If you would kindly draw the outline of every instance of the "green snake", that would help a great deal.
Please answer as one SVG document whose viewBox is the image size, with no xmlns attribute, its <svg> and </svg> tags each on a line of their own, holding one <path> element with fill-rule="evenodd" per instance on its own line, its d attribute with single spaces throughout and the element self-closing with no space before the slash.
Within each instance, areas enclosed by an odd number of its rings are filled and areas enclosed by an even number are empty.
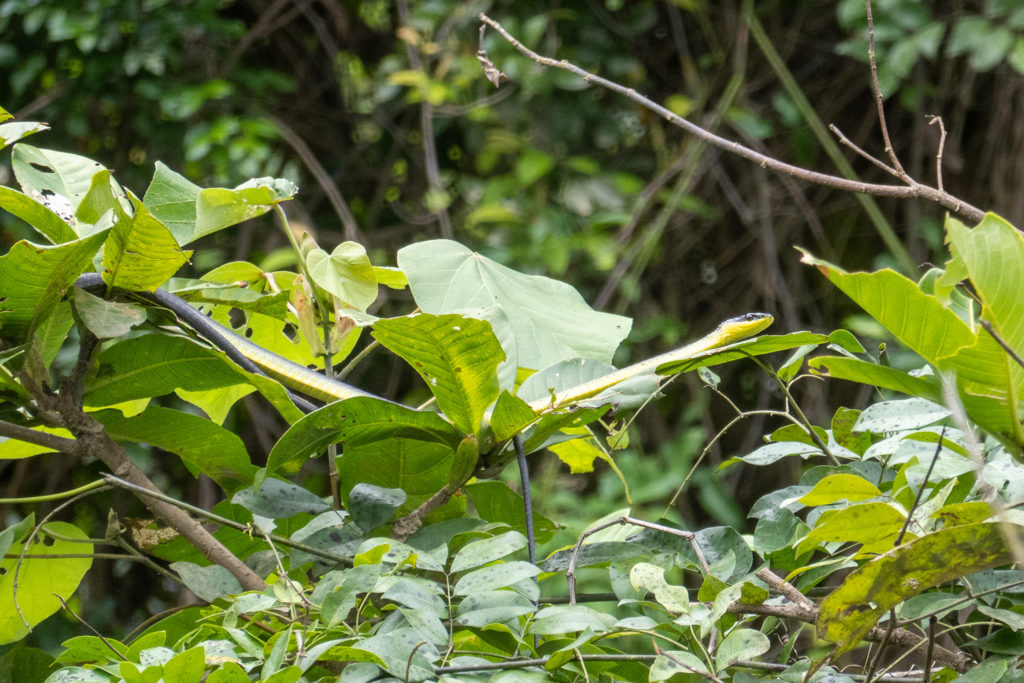
<svg viewBox="0 0 1024 683">
<path fill-rule="evenodd" d="M 249 372 L 258 372 L 274 378 L 290 389 L 326 403 L 362 396 L 393 402 L 295 363 L 251 342 L 206 317 L 186 302 L 165 290 L 151 292 L 134 292 L 135 296 L 171 310 L 181 322 L 192 328 L 203 338 L 226 353 L 231 360 Z M 535 400 L 529 404 L 536 414 L 554 411 L 593 397 L 624 381 L 640 375 L 652 373 L 661 365 L 691 359 L 706 352 L 726 346 L 751 337 L 769 326 L 774 318 L 766 313 L 749 313 L 722 322 L 715 330 L 690 344 L 623 368 L 544 398 Z M 105 286 L 99 273 L 80 276 L 76 284 L 82 288 L 95 290 Z M 304 412 L 315 410 L 317 406 L 293 394 L 293 399 Z"/>
</svg>

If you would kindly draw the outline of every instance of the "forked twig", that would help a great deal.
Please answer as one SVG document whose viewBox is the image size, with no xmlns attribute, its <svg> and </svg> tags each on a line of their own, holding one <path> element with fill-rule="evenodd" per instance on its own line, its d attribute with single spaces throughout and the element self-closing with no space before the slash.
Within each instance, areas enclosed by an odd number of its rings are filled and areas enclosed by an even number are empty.
<svg viewBox="0 0 1024 683">
<path fill-rule="evenodd" d="M 568 71 L 588 83 L 593 83 L 628 98 L 674 125 L 681 128 L 714 146 L 733 153 L 772 170 L 809 182 L 841 190 L 897 198 L 923 198 L 934 202 L 972 221 L 978 222 L 984 218 L 984 212 L 956 197 L 932 187 L 919 183 L 908 176 L 904 179 L 905 185 L 891 185 L 860 182 L 795 166 L 760 153 L 738 142 L 721 137 L 685 119 L 629 88 L 591 73 L 565 60 L 557 60 L 540 55 L 525 46 L 494 20 L 484 14 L 480 14 L 478 19 L 495 30 L 519 52 L 539 64 Z"/>
</svg>

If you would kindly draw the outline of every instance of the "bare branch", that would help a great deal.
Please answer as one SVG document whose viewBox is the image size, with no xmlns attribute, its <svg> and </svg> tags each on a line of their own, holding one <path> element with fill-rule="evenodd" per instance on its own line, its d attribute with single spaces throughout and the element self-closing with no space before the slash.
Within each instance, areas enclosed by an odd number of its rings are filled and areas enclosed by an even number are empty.
<svg viewBox="0 0 1024 683">
<path fill-rule="evenodd" d="M 525 46 L 510 34 L 498 23 L 482 13 L 480 20 L 497 31 L 519 52 L 539 64 L 568 71 L 589 83 L 593 83 L 626 97 L 670 122 L 716 147 L 733 153 L 772 170 L 809 182 L 845 191 L 897 198 L 920 198 L 935 202 L 955 213 L 975 222 L 982 220 L 984 212 L 962 200 L 937 189 L 917 182 L 908 177 L 906 186 L 868 183 L 856 181 L 795 166 L 767 156 L 741 144 L 721 137 L 681 117 L 633 90 L 593 74 L 565 60 L 556 60 L 539 55 Z"/>
<path fill-rule="evenodd" d="M 877 63 L 874 42 L 874 26 L 870 0 L 865 0 L 869 43 L 868 53 L 872 83 L 876 101 L 878 117 L 886 152 L 898 177 L 909 185 L 914 185 L 913 181 L 903 168 L 896 155 L 890 139 L 884 110 L 883 95 L 880 89 L 877 73 Z"/>
</svg>

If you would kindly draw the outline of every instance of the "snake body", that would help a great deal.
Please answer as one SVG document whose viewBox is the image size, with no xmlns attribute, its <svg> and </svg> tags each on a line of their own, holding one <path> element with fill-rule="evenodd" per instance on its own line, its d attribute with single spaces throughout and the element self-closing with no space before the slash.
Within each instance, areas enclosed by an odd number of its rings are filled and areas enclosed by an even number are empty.
<svg viewBox="0 0 1024 683">
<path fill-rule="evenodd" d="M 209 318 L 180 298 L 164 290 L 150 292 L 132 292 L 134 296 L 172 311 L 180 321 L 195 330 L 201 337 L 221 350 L 235 363 L 248 372 L 265 374 L 277 380 L 292 390 L 324 402 L 332 402 L 360 396 L 393 402 L 295 363 L 251 342 Z M 537 413 L 548 412 L 595 396 L 617 384 L 636 376 L 652 372 L 664 364 L 690 359 L 702 353 L 728 345 L 752 336 L 770 325 L 774 317 L 763 313 L 749 313 L 725 321 L 709 334 L 689 344 L 557 393 L 552 397 L 536 400 L 529 405 Z M 81 275 L 75 285 L 88 290 L 106 289 L 106 285 L 98 273 Z M 318 407 L 303 397 L 292 394 L 295 404 L 306 413 Z"/>
</svg>

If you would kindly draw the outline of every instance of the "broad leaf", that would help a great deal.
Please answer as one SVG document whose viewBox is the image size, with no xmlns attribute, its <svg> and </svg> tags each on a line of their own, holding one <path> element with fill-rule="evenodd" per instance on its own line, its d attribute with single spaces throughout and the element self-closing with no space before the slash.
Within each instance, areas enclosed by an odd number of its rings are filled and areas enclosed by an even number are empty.
<svg viewBox="0 0 1024 683">
<path fill-rule="evenodd" d="M 504 524 L 515 530 L 525 534 L 525 505 L 522 496 L 502 481 L 479 481 L 465 485 L 465 490 L 472 500 L 480 518 L 492 523 Z M 535 505 L 533 512 L 533 522 L 536 541 L 542 544 L 551 539 L 556 529 L 554 522 L 538 512 Z"/>
<path fill-rule="evenodd" d="M 872 273 L 848 273 L 827 262 L 815 258 L 805 251 L 803 262 L 816 266 L 823 274 L 903 343 L 929 362 L 935 364 L 940 359 L 954 355 L 961 348 L 975 343 L 975 333 L 954 313 L 933 296 L 924 293 L 917 284 L 892 270 L 887 269 Z"/>
<path fill-rule="evenodd" d="M 524 275 L 499 264 L 455 242 L 444 240 L 431 240 L 407 246 L 398 252 L 398 265 L 408 276 L 411 289 L 418 305 L 427 313 L 441 314 L 464 309 L 498 307 L 508 316 L 514 332 L 518 364 L 535 370 L 572 357 L 594 358 L 609 363 L 618 345 L 629 332 L 631 324 L 628 318 L 594 311 L 571 286 L 545 277 Z"/>
<path fill-rule="evenodd" d="M 169 229 L 179 245 L 184 245 L 193 240 L 196 226 L 196 204 L 201 188 L 159 162 L 156 162 L 154 175 L 143 199 L 143 203 L 151 213 Z"/>
<path fill-rule="evenodd" d="M 15 642 L 26 636 L 31 629 L 62 607 L 59 598 L 69 599 L 92 564 L 90 556 L 94 546 L 87 541 L 88 537 L 77 526 L 64 522 L 50 522 L 43 529 L 40 534 L 47 541 L 34 543 L 27 551 L 24 562 L 19 563 L 18 559 L 23 549 L 23 543 L 13 543 L 7 550 L 7 559 L 0 559 L 0 644 Z M 72 540 L 63 540 L 46 535 L 46 529 L 51 529 L 54 533 Z M 39 559 L 32 559 L 36 555 L 58 556 Z M 15 595 L 15 579 L 18 583 Z"/>
<path fill-rule="evenodd" d="M 204 189 L 199 192 L 196 202 L 196 216 L 194 233 L 185 241 L 189 242 L 209 234 L 259 216 L 271 210 L 277 203 L 291 198 L 296 192 L 295 186 L 286 180 L 280 179 L 263 178 L 250 181 L 233 189 L 217 188 Z"/>
<path fill-rule="evenodd" d="M 812 359 L 807 363 L 811 370 L 821 373 L 827 372 L 828 377 L 858 382 L 927 399 L 934 402 L 941 401 L 941 389 L 938 382 L 913 376 L 904 371 L 862 360 L 841 356 L 825 356 Z"/>
<path fill-rule="evenodd" d="M 837 644 L 835 657 L 855 647 L 885 613 L 904 600 L 954 579 L 1013 561 L 998 523 L 986 523 L 961 526 L 940 530 L 894 549 L 869 562 L 853 572 L 821 603 L 817 627 L 818 636 Z"/>
<path fill-rule="evenodd" d="M 27 195 L 5 186 L 0 186 L 0 207 L 23 220 L 54 244 L 58 244 L 75 240 L 77 236 L 70 226 L 48 207 Z"/>
<path fill-rule="evenodd" d="M 438 316 L 421 314 L 402 318 L 382 319 L 375 324 L 373 334 L 383 345 L 403 358 L 420 374 L 435 397 L 440 408 L 459 430 L 479 436 L 484 412 L 498 397 L 499 390 L 496 369 L 505 356 L 488 322 L 455 315 Z"/>
<path fill-rule="evenodd" d="M 354 446 L 347 444 L 337 462 L 343 500 L 347 502 L 350 490 L 362 482 L 383 488 L 400 489 L 407 494 L 406 502 L 397 510 L 397 516 L 401 517 L 414 509 L 447 485 L 452 465 L 452 457 L 455 446 L 422 439 L 431 437 L 421 432 L 414 438 L 388 438 Z M 466 504 L 465 496 L 454 496 L 451 500 L 426 518 L 427 523 L 464 516 Z"/>
<path fill-rule="evenodd" d="M 316 284 L 338 299 L 345 307 L 365 311 L 376 300 L 378 293 L 378 286 L 375 272 L 363 246 L 353 242 L 342 242 L 330 254 L 316 247 L 306 255 L 306 263 L 310 277 Z"/>
<path fill-rule="evenodd" d="M 15 143 L 24 138 L 36 133 L 44 131 L 50 128 L 48 124 L 40 122 L 25 121 L 23 122 L 11 122 L 0 124 L 0 149 Z"/>
<path fill-rule="evenodd" d="M 126 419 L 119 410 L 104 410 L 93 414 L 114 440 L 127 440 L 146 443 L 179 456 L 192 472 L 206 474 L 225 490 L 229 492 L 251 483 L 256 468 L 250 461 L 244 445 L 238 436 L 207 419 L 176 410 L 151 405 L 141 414 Z"/>
<path fill-rule="evenodd" d="M 33 147 L 21 142 L 13 148 L 12 159 L 12 167 L 16 177 L 23 190 L 29 195 L 32 189 L 44 195 L 55 194 L 67 200 L 73 215 L 82 199 L 89 190 L 93 176 L 106 169 L 98 162 L 83 156 Z"/>
<path fill-rule="evenodd" d="M 4 338 L 18 343 L 51 313 L 80 274 L 88 268 L 93 256 L 106 236 L 104 231 L 79 240 L 55 246 L 41 246 L 22 241 L 15 243 L 7 254 L 0 256 L 0 319 Z"/>
<path fill-rule="evenodd" d="M 111 301 L 95 296 L 80 288 L 74 287 L 72 298 L 75 314 L 94 336 L 101 340 L 117 338 L 129 333 L 132 328 L 144 322 L 147 316 L 144 308 L 138 305 Z"/>
<path fill-rule="evenodd" d="M 441 444 L 448 450 L 455 450 L 463 435 L 435 413 L 420 411 L 368 397 L 356 397 L 330 404 L 300 419 L 278 440 L 268 457 L 267 469 L 269 473 L 286 475 L 295 473 L 311 457 L 319 453 L 331 443 L 341 443 L 343 448 L 353 448 L 392 438 L 416 439 Z M 393 484 L 386 487 L 397 487 Z"/>
<path fill-rule="evenodd" d="M 131 195 L 131 201 L 135 211 L 130 220 L 120 220 L 113 228 L 104 248 L 103 265 L 105 270 L 104 279 L 110 286 L 128 290 L 154 290 L 161 285 L 188 261 L 189 252 L 182 252 L 168 228 L 155 218 L 137 198 Z"/>
</svg>

